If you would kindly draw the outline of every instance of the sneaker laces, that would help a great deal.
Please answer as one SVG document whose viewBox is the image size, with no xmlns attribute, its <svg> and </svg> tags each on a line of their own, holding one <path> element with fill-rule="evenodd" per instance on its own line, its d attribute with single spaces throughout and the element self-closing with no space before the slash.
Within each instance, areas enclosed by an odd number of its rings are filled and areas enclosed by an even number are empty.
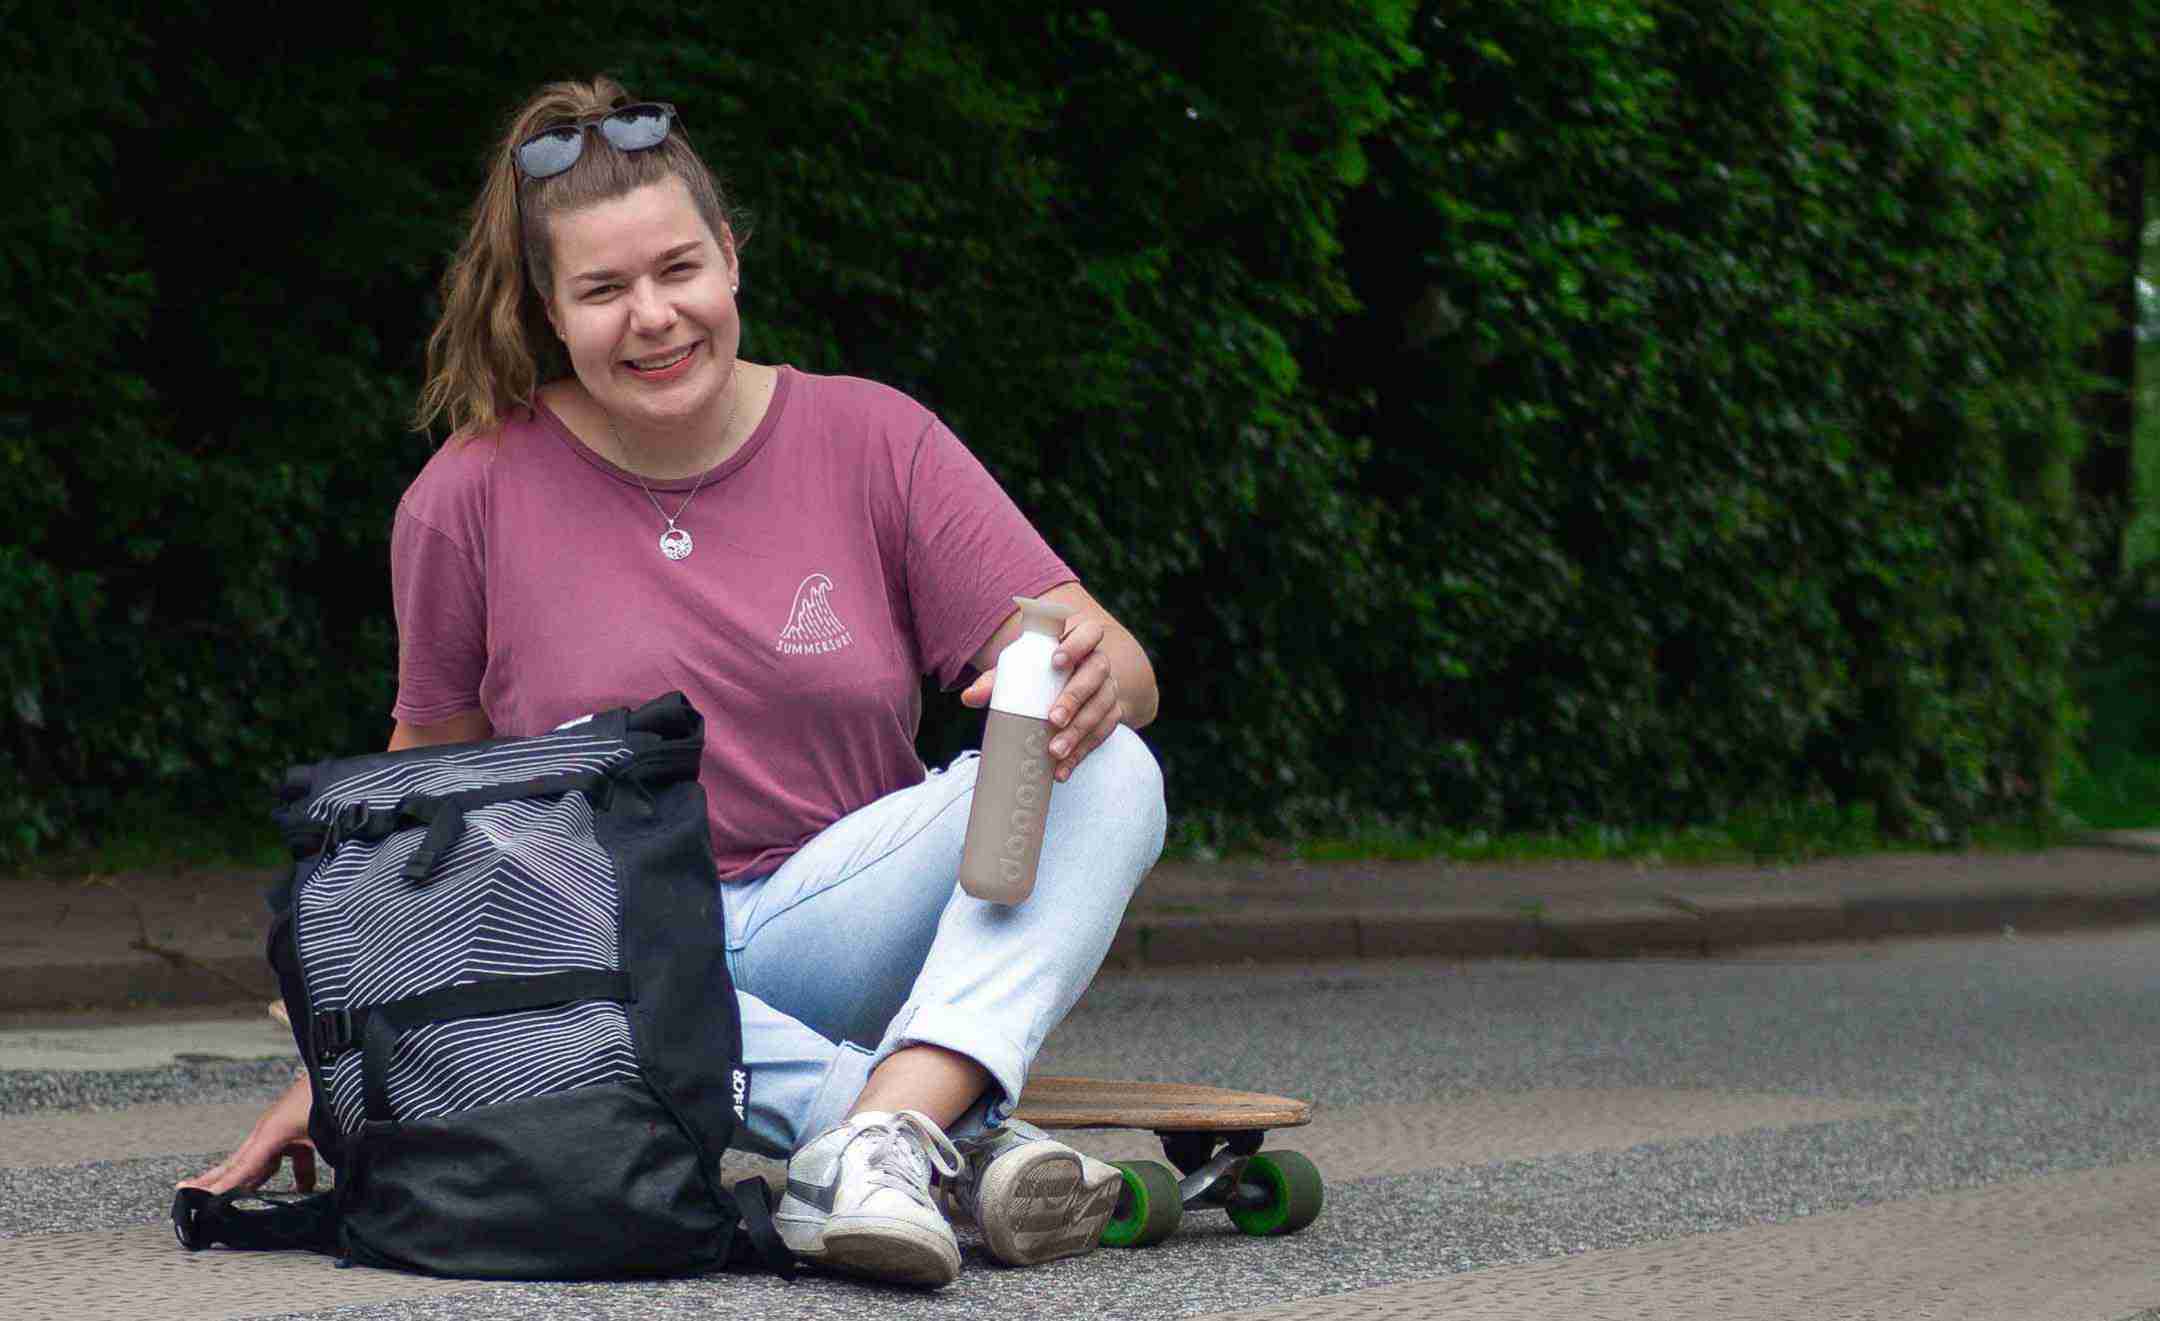
<svg viewBox="0 0 2160 1321">
<path fill-rule="evenodd" d="M 934 1206 L 927 1191 L 932 1168 L 949 1179 L 959 1174 L 964 1163 L 958 1151 L 936 1123 L 918 1111 L 906 1110 L 864 1126 L 857 1140 L 867 1137 L 872 1143 L 864 1157 L 865 1180 L 873 1187 L 893 1190 L 927 1206 Z"/>
</svg>

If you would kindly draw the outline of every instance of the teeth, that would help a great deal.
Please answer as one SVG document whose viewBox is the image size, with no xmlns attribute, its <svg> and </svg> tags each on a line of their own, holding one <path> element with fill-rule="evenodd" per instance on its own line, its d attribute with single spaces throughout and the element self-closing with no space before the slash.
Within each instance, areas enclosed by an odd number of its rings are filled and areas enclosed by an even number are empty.
<svg viewBox="0 0 2160 1321">
<path fill-rule="evenodd" d="M 642 360 L 632 360 L 632 366 L 640 370 L 660 370 L 679 362 L 688 356 L 695 346 L 691 345 L 678 352 L 661 358 Z"/>
</svg>

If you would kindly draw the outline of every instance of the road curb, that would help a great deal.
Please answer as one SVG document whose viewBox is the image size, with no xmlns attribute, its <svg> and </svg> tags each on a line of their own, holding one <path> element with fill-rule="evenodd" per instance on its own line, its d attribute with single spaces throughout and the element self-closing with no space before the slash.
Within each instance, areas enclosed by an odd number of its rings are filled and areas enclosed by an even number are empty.
<svg viewBox="0 0 2160 1321">
<path fill-rule="evenodd" d="M 1201 965 L 1397 958 L 1481 959 L 1700 958 L 1747 948 L 1839 941 L 1988 933 L 2096 930 L 2160 921 L 2160 883 L 2152 891 L 2105 893 L 2042 891 L 1960 895 L 1818 896 L 1783 900 L 1663 895 L 1648 899 L 1527 903 L 1514 908 L 1322 908 L 1129 914 L 1114 940 L 1104 966 L 1125 971 Z M 132 952 L 111 960 L 0 968 L 0 1010 L 121 1009 L 140 1006 L 227 1004 L 275 996 L 275 981 L 260 955 L 170 959 Z"/>
<path fill-rule="evenodd" d="M 1106 966 L 1129 971 L 1200 964 L 1287 962 L 1377 957 L 1610 959 L 1640 957 L 1707 957 L 1744 948 L 1924 936 L 2093 930 L 2160 922 L 2160 890 L 2133 894 L 2013 893 L 1972 896 L 1917 895 L 1723 906 L 1669 900 L 1661 912 L 1648 905 L 1617 905 L 1580 912 L 1527 910 L 1447 913 L 1319 911 L 1288 914 L 1141 914 L 1129 919 L 1114 941 Z"/>
<path fill-rule="evenodd" d="M 262 956 L 228 956 L 176 962 L 148 955 L 105 961 L 0 968 L 0 1010 L 122 1009 L 151 1005 L 211 1005 L 269 998 L 277 993 L 275 978 Z"/>
</svg>

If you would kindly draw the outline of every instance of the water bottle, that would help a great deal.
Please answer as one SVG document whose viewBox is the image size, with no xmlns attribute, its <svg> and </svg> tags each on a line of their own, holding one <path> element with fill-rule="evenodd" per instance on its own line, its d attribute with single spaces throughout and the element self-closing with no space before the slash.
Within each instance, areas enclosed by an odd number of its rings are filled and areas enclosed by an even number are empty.
<svg viewBox="0 0 2160 1321">
<path fill-rule="evenodd" d="M 1014 598 L 1022 613 L 1022 634 L 999 653 L 981 748 L 981 755 L 959 875 L 960 887 L 975 898 L 1011 905 L 1025 900 L 1033 889 L 1053 783 L 1048 714 L 1065 681 L 1051 665 L 1062 627 L 1073 607 L 1025 597 Z"/>
</svg>

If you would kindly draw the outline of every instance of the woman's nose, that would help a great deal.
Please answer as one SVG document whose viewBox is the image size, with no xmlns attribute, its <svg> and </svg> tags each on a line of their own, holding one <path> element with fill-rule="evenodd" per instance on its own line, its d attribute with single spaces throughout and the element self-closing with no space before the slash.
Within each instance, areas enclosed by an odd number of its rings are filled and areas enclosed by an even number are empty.
<svg viewBox="0 0 2160 1321">
<path fill-rule="evenodd" d="M 675 317 L 672 305 L 653 282 L 639 279 L 632 287 L 631 298 L 633 329 L 641 333 L 653 333 L 664 330 L 671 325 Z"/>
</svg>

